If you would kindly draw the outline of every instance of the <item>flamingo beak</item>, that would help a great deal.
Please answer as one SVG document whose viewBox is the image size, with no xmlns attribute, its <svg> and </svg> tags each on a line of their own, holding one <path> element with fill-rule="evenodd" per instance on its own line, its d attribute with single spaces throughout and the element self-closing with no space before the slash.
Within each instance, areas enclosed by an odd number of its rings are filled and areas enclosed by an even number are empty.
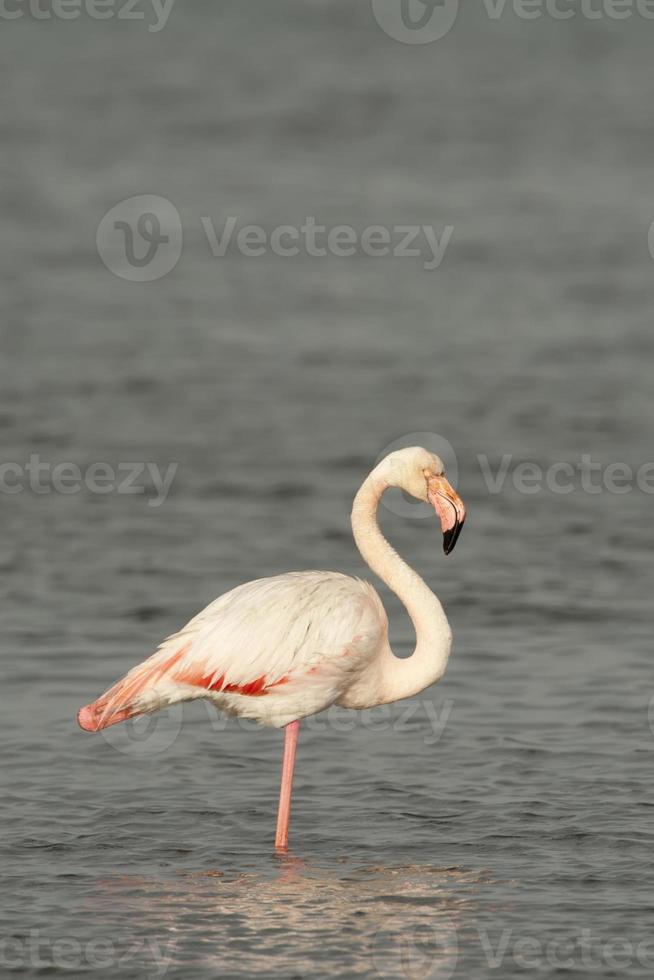
<svg viewBox="0 0 654 980">
<path fill-rule="evenodd" d="M 445 554 L 449 555 L 456 543 L 466 516 L 466 510 L 463 501 L 444 476 L 427 475 L 427 495 L 440 520 L 443 533 L 443 546 Z"/>
</svg>

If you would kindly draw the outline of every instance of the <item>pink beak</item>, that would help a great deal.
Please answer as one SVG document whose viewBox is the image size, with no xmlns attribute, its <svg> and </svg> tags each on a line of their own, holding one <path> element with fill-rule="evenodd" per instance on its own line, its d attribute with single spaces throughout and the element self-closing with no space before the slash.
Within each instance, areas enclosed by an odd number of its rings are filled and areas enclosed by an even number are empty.
<svg viewBox="0 0 654 980">
<path fill-rule="evenodd" d="M 427 475 L 428 498 L 440 518 L 443 535 L 443 545 L 446 556 L 453 550 L 466 517 L 466 510 L 462 500 L 444 476 Z"/>
</svg>

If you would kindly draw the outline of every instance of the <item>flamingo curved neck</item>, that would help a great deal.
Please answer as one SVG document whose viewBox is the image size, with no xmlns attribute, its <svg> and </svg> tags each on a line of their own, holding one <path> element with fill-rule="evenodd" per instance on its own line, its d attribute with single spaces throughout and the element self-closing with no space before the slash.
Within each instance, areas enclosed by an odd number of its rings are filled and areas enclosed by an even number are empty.
<svg viewBox="0 0 654 980">
<path fill-rule="evenodd" d="M 377 513 L 379 502 L 389 483 L 373 471 L 362 485 L 353 502 L 351 521 L 354 540 L 363 558 L 368 565 L 402 602 L 410 617 L 416 633 L 416 644 L 413 654 L 408 658 L 401 659 L 393 655 L 389 647 L 386 656 L 382 658 L 380 682 L 382 703 L 413 696 L 441 678 L 446 668 L 451 646 L 451 631 L 441 603 L 419 575 L 398 554 L 382 534 L 377 521 Z"/>
</svg>

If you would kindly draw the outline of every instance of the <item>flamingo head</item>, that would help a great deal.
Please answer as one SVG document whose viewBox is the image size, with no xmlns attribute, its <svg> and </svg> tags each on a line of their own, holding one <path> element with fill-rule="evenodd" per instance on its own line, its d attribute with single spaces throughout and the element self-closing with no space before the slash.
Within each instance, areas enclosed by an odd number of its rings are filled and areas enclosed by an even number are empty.
<svg viewBox="0 0 654 980">
<path fill-rule="evenodd" d="M 466 517 L 466 510 L 463 501 L 445 477 L 443 461 L 435 454 L 421 447 L 409 447 L 392 453 L 380 463 L 387 486 L 400 488 L 415 498 L 432 506 L 440 520 L 443 536 L 443 546 L 446 556 L 453 550 Z"/>
</svg>

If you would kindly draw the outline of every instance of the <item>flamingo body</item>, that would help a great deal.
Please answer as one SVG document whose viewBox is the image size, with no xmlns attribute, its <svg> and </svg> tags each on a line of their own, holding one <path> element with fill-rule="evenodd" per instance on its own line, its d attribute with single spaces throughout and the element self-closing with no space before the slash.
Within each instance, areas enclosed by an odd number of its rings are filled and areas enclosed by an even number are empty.
<svg viewBox="0 0 654 980">
<path fill-rule="evenodd" d="M 431 504 L 440 520 L 445 553 L 452 551 L 465 518 L 464 504 L 445 478 L 442 460 L 425 449 L 414 447 L 391 453 L 369 474 L 356 495 L 352 510 L 352 528 L 355 541 L 365 561 L 403 602 L 415 626 L 417 644 L 411 657 L 396 659 L 388 643 L 388 620 L 379 596 L 372 585 L 336 572 L 318 571 L 294 572 L 246 583 L 219 597 L 100 697 L 78 711 L 78 723 L 84 730 L 96 732 L 116 723 L 181 701 L 208 698 L 224 711 L 274 727 L 285 727 L 285 741 L 275 846 L 287 847 L 292 785 L 300 720 L 335 703 L 351 708 L 366 708 L 415 695 L 442 677 L 450 654 L 451 630 L 440 602 L 419 575 L 404 562 L 382 535 L 375 517 L 380 498 L 388 487 L 399 487 L 417 499 Z"/>
<path fill-rule="evenodd" d="M 280 727 L 320 711 L 343 698 L 356 681 L 360 685 L 368 676 L 371 705 L 375 703 L 374 672 L 368 672 L 373 660 L 385 652 L 388 623 L 385 611 L 376 590 L 370 584 L 337 572 L 309 571 L 289 573 L 246 583 L 217 598 L 177 633 L 165 640 L 154 655 L 138 665 L 97 700 L 81 709 L 77 718 L 82 729 L 96 731 L 139 714 L 145 714 L 180 701 L 207 698 L 225 712 L 255 720 L 267 726 Z"/>
</svg>

